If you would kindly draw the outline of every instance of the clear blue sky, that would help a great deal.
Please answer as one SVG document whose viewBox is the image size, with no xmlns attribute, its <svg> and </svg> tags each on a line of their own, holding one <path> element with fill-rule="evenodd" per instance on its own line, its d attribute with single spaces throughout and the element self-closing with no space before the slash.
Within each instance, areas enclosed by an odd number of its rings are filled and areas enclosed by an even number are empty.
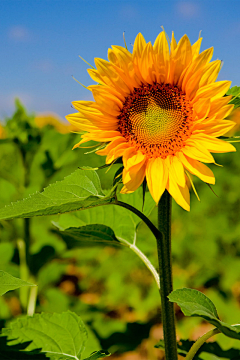
<svg viewBox="0 0 240 360">
<path fill-rule="evenodd" d="M 126 42 L 130 49 L 138 32 L 142 33 L 148 41 L 154 41 L 163 26 L 169 35 L 174 30 L 177 40 L 186 33 L 192 42 L 196 42 L 200 29 L 203 37 L 202 50 L 214 45 L 214 58 L 225 61 L 218 80 L 232 80 L 232 85 L 240 85 L 240 71 L 239 67 L 240 51 L 240 0 L 202 0 L 198 1 L 190 0 L 153 0 L 118 0 L 70 0 L 66 1 L 58 0 L 0 0 L 0 47 L 1 51 L 0 62 L 0 119 L 7 115 L 12 114 L 14 107 L 14 97 L 18 96 L 29 110 L 37 112 L 54 112 L 62 117 L 72 112 L 71 101 L 91 99 L 91 93 L 83 88 L 72 79 L 72 75 L 85 85 L 89 85 L 93 83 L 86 71 L 88 66 L 77 56 L 80 55 L 93 65 L 95 57 L 107 58 L 107 48 L 114 44 L 124 46 L 122 34 L 125 30 Z"/>
</svg>

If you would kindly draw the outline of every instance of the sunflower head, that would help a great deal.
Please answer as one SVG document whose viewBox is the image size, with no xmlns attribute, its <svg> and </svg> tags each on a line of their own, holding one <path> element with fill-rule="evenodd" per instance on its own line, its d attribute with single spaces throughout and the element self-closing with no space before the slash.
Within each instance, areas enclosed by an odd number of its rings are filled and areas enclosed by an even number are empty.
<svg viewBox="0 0 240 360">
<path fill-rule="evenodd" d="M 221 60 L 211 61 L 213 53 L 213 47 L 200 53 L 201 37 L 192 45 L 185 34 L 177 44 L 173 33 L 171 43 L 163 30 L 158 36 L 153 44 L 147 43 L 140 32 L 135 39 L 132 53 L 120 46 L 113 46 L 108 52 L 108 61 L 96 57 L 95 61 L 96 69 L 88 69 L 89 75 L 99 84 L 88 87 L 92 92 L 95 101 L 74 101 L 73 105 L 78 112 L 67 116 L 68 121 L 84 133 L 81 140 L 75 147 L 85 142 L 92 140 L 106 144 L 105 148 L 97 151 L 97 154 L 106 156 L 106 163 L 111 163 L 122 156 L 124 168 L 122 176 L 123 184 L 122 193 L 129 193 L 135 191 L 142 183 L 145 178 L 151 194 L 157 204 L 165 188 L 170 193 L 177 203 L 186 210 L 190 210 L 190 199 L 186 172 L 195 175 L 208 184 L 215 184 L 215 179 L 213 173 L 204 163 L 214 163 L 214 159 L 211 153 L 219 153 L 235 151 L 234 146 L 218 138 L 231 130 L 236 123 L 225 119 L 232 111 L 233 105 L 228 104 L 232 96 L 224 96 L 231 85 L 230 81 L 216 81 L 221 65 Z"/>
</svg>

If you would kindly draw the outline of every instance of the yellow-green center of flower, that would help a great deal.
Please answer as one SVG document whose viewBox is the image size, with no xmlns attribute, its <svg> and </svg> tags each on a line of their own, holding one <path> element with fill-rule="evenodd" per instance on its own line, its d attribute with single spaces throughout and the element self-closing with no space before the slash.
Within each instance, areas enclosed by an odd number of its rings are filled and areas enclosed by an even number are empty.
<svg viewBox="0 0 240 360">
<path fill-rule="evenodd" d="M 165 158 L 169 155 L 173 155 L 183 147 L 187 138 L 191 135 L 192 121 L 192 108 L 184 93 L 178 87 L 167 84 L 156 84 L 152 85 L 148 84 L 134 89 L 134 92 L 129 95 L 124 102 L 123 107 L 119 116 L 118 129 L 130 144 L 150 157 L 160 157 Z"/>
</svg>

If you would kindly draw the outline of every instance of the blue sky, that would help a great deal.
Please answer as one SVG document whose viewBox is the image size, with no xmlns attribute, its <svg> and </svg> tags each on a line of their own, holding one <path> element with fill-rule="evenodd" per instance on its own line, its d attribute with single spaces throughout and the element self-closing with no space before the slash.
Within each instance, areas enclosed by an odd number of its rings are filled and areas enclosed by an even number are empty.
<svg viewBox="0 0 240 360">
<path fill-rule="evenodd" d="M 93 83 L 86 71 L 88 67 L 77 55 L 80 55 L 93 65 L 95 57 L 107 58 L 107 49 L 112 45 L 123 45 L 123 31 L 130 49 L 138 32 L 142 33 L 148 41 L 154 41 L 163 26 L 170 36 L 173 30 L 178 41 L 186 32 L 192 42 L 196 42 L 200 29 L 203 37 L 202 50 L 214 46 L 214 59 L 220 59 L 224 61 L 224 65 L 219 76 L 219 80 L 231 80 L 233 85 L 240 85 L 240 72 L 239 68 L 240 50 L 239 42 L 240 36 L 240 0 L 203 0 L 199 1 L 183 0 L 140 0 L 136 1 L 128 0 L 70 0 L 66 1 L 58 0 L 0 0 L 0 46 L 1 50 L 0 65 L 0 120 L 12 114 L 14 107 L 14 98 L 18 96 L 30 111 L 41 112 L 54 112 L 63 117 L 72 112 L 71 101 L 91 99 L 91 93 L 72 79 L 72 75 L 85 85 L 89 85 Z"/>
</svg>

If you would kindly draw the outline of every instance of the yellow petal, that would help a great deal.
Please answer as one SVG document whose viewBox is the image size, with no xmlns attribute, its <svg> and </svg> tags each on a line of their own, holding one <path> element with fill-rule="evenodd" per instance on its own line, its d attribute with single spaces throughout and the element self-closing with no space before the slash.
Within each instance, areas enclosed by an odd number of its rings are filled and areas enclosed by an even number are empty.
<svg viewBox="0 0 240 360">
<path fill-rule="evenodd" d="M 124 95 L 125 93 L 129 93 L 129 89 L 124 82 L 119 76 L 119 75 L 115 70 L 114 66 L 112 64 L 105 60 L 99 58 L 95 58 L 95 64 L 100 75 L 105 84 L 111 87 L 115 88 Z"/>
<path fill-rule="evenodd" d="M 204 133 L 205 133 L 214 137 L 219 137 L 224 135 L 228 136 L 230 136 L 226 134 L 233 129 L 236 124 L 234 121 L 226 120 L 218 120 L 215 124 L 208 127 L 204 127 Z"/>
<path fill-rule="evenodd" d="M 169 175 L 169 179 L 167 185 L 167 189 L 169 193 L 180 206 L 184 209 L 188 211 L 190 211 L 190 197 L 189 190 L 187 184 L 183 187 L 179 186 L 174 179 L 170 173 Z"/>
<path fill-rule="evenodd" d="M 144 80 L 141 74 L 141 70 L 140 72 L 141 66 L 141 58 L 144 50 L 146 46 L 146 42 L 142 34 L 140 32 L 136 37 L 133 48 L 133 53 L 132 55 L 134 67 L 136 73 L 139 79 L 143 82 L 144 82 Z"/>
<path fill-rule="evenodd" d="M 107 155 L 108 155 L 109 152 L 118 145 L 126 142 L 126 141 L 122 136 L 119 136 L 115 137 L 113 141 L 112 141 L 103 149 L 99 150 L 96 152 L 97 154 L 102 156 Z"/>
<path fill-rule="evenodd" d="M 181 79 L 182 84 L 182 88 L 185 93 L 186 86 L 191 77 L 195 77 L 197 72 L 201 69 L 204 68 L 207 63 L 211 60 L 213 53 L 213 48 L 208 48 L 210 49 L 207 49 L 197 56 L 193 62 L 192 62 L 184 76 L 184 79 Z"/>
<path fill-rule="evenodd" d="M 219 72 L 221 67 L 221 62 L 220 60 L 216 60 L 209 64 L 204 68 L 204 73 L 200 81 L 199 86 L 200 87 L 202 87 L 212 83 L 216 81 Z"/>
<path fill-rule="evenodd" d="M 147 164 L 146 173 L 146 177 L 149 190 L 157 205 L 166 187 L 167 180 L 168 178 L 168 170 L 165 165 L 164 167 L 164 162 L 161 158 L 158 158 L 154 159 L 150 159 Z"/>
<path fill-rule="evenodd" d="M 124 142 L 126 143 L 122 143 L 113 148 L 109 153 L 106 159 L 106 163 L 108 164 L 112 162 L 116 159 L 122 156 L 125 150 L 129 147 L 128 143 Z"/>
<path fill-rule="evenodd" d="M 123 102 L 125 101 L 125 96 L 124 96 L 114 88 L 106 85 L 102 86 L 103 85 L 91 85 L 87 87 L 92 93 L 94 89 L 95 90 L 98 91 L 105 95 L 105 94 L 111 97 L 115 100 L 115 98 L 116 98 L 121 107 Z"/>
<path fill-rule="evenodd" d="M 88 73 L 93 80 L 98 83 L 102 85 L 103 85 L 104 81 L 97 70 L 95 69 L 87 69 Z"/>
<path fill-rule="evenodd" d="M 173 177 L 174 181 L 178 183 L 181 187 L 185 187 L 186 179 L 185 177 L 184 168 L 182 164 L 176 156 L 168 156 L 166 159 L 166 164 L 169 169 L 169 172 L 171 172 L 171 176 Z"/>
<path fill-rule="evenodd" d="M 192 159 L 187 156 L 186 156 L 180 151 L 177 155 L 179 159 L 187 170 L 194 175 L 198 176 L 201 180 L 207 183 L 211 184 L 215 184 L 215 180 L 214 175 L 212 172 L 207 166 L 196 160 Z"/>
<path fill-rule="evenodd" d="M 146 169 L 146 159 L 143 160 L 143 161 L 137 164 L 129 169 L 128 170 L 124 168 L 122 177 L 124 185 L 125 185 L 123 189 L 122 188 L 121 193 L 131 192 L 136 190 L 142 183 L 145 177 Z"/>
<path fill-rule="evenodd" d="M 170 84 L 177 84 L 180 77 L 183 71 L 188 65 L 191 62 L 192 58 L 192 53 L 191 44 L 186 34 L 180 40 L 176 48 L 173 53 L 171 52 L 170 60 L 169 79 L 168 79 Z"/>
<path fill-rule="evenodd" d="M 213 163 L 215 162 L 213 157 L 207 149 L 198 142 L 191 141 L 191 139 L 189 139 L 189 141 L 185 142 L 188 144 L 180 150 L 189 157 L 193 159 L 207 163 Z"/>
<path fill-rule="evenodd" d="M 143 78 L 144 79 L 146 83 L 153 84 L 151 83 L 156 82 L 156 70 L 154 64 L 154 60 L 152 44 L 149 42 L 144 49 L 142 55 L 141 54 L 141 59 L 139 62 L 139 69 Z"/>
<path fill-rule="evenodd" d="M 172 32 L 172 35 L 170 47 L 170 54 L 173 54 L 175 50 L 177 47 L 177 43 L 174 36 L 174 32 Z"/>
<path fill-rule="evenodd" d="M 193 100 L 193 102 L 195 102 L 200 98 L 211 98 L 211 101 L 213 101 L 224 96 L 230 87 L 231 83 L 231 81 L 220 81 L 215 83 L 207 85 L 201 88 L 197 91 L 196 96 Z"/>
<path fill-rule="evenodd" d="M 222 107 L 216 114 L 216 118 L 221 119 L 227 118 L 232 112 L 234 108 L 234 105 L 226 105 Z"/>
<path fill-rule="evenodd" d="M 196 116 L 201 120 L 205 119 L 208 115 L 210 111 L 211 105 L 210 99 L 199 99 L 198 101 L 193 104 L 193 108 Z"/>
<path fill-rule="evenodd" d="M 121 78 L 126 84 L 131 91 L 133 91 L 135 86 L 136 87 L 141 86 L 141 82 L 138 78 L 134 70 L 132 55 L 130 52 L 122 47 L 118 46 L 112 46 L 112 50 L 110 48 L 108 54 L 110 62 L 112 58 L 116 61 L 112 60 L 115 71 L 118 73 Z"/>
<path fill-rule="evenodd" d="M 225 96 L 220 98 L 219 98 L 211 102 L 211 105 L 209 113 L 209 118 L 216 117 L 217 112 L 220 111 L 223 106 L 227 105 L 232 98 L 232 96 Z"/>
<path fill-rule="evenodd" d="M 103 110 L 111 115 L 116 116 L 116 117 L 120 114 L 120 110 L 121 110 L 123 104 L 120 101 L 120 100 L 113 96 L 113 95 L 105 93 L 104 91 L 101 91 L 101 89 L 93 89 L 92 91 L 94 98 L 96 102 Z"/>
<path fill-rule="evenodd" d="M 205 134 L 201 134 L 197 135 L 192 135 L 192 139 L 193 139 L 203 146 L 211 152 L 215 153 L 234 152 L 236 151 L 235 147 L 231 144 L 227 142 L 217 138 L 215 138 L 209 135 Z"/>
<path fill-rule="evenodd" d="M 89 135 L 90 139 L 95 141 L 106 142 L 111 141 L 116 137 L 118 137 L 122 135 L 117 131 L 105 131 L 99 130 L 101 131 L 95 131 L 89 134 L 85 134 L 88 135 Z"/>
<path fill-rule="evenodd" d="M 89 121 L 86 119 L 82 118 L 82 116 L 78 113 L 73 113 L 75 114 L 70 114 L 66 116 L 66 119 L 73 125 L 80 130 L 86 131 L 97 130 L 97 127 L 93 126 L 93 124 Z"/>
<path fill-rule="evenodd" d="M 78 103 L 80 102 L 72 102 L 73 106 L 78 110 L 82 117 L 89 120 L 92 124 L 97 126 L 100 124 L 107 124 L 113 128 L 111 129 L 117 128 L 118 119 L 116 117 L 112 116 L 109 114 L 105 114 L 95 107 L 91 106 L 85 107 L 87 106 L 80 106 L 82 105 Z"/>
<path fill-rule="evenodd" d="M 199 54 L 202 40 L 202 38 L 199 38 L 192 46 L 192 53 L 193 61 Z"/>
<path fill-rule="evenodd" d="M 168 76 L 168 70 L 170 58 L 169 47 L 165 32 L 166 31 L 162 31 L 157 37 L 153 46 L 153 50 L 155 57 L 155 65 L 157 72 L 157 82 L 161 82 L 164 83 Z"/>
<path fill-rule="evenodd" d="M 145 156 L 141 151 L 134 150 L 133 151 L 131 147 L 124 152 L 123 159 L 123 163 L 125 168 L 128 169 L 138 164 L 143 162 L 144 161 L 146 157 Z"/>
</svg>

